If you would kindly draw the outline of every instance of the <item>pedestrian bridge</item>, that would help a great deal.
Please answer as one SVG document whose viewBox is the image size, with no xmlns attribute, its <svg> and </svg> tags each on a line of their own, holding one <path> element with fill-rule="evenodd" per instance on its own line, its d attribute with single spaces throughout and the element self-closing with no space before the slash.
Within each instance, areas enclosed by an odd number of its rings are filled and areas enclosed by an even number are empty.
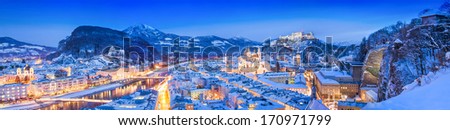
<svg viewBox="0 0 450 130">
<path fill-rule="evenodd" d="M 92 99 L 88 99 L 72 98 L 43 98 L 39 99 L 36 99 L 36 101 L 41 102 L 52 102 L 56 101 L 69 102 L 89 102 L 104 103 L 108 103 L 112 101 L 113 100 L 104 100 Z"/>
</svg>

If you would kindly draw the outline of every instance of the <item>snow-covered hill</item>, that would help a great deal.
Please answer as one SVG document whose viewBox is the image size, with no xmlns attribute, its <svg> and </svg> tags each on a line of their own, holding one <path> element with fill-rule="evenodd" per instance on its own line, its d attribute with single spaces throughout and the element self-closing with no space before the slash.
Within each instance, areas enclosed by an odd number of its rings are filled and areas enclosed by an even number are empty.
<svg viewBox="0 0 450 130">
<path fill-rule="evenodd" d="M 450 92 L 449 80 L 450 78 L 450 71 L 447 67 L 447 69 L 442 69 L 435 74 L 431 72 L 426 76 L 422 78 L 421 86 L 418 85 L 417 81 L 405 86 L 404 89 L 407 89 L 399 95 L 395 97 L 389 99 L 378 103 L 370 103 L 366 105 L 363 109 L 370 110 L 446 110 L 450 109 L 450 100 L 447 96 Z"/>
</svg>

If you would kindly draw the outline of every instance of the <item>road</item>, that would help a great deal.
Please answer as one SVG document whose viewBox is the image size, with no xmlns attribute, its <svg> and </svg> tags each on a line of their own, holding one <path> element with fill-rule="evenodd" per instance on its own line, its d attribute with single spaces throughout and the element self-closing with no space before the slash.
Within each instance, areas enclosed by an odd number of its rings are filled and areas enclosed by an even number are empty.
<svg viewBox="0 0 450 130">
<path fill-rule="evenodd" d="M 157 108 L 155 109 L 160 110 L 170 110 L 171 105 L 170 104 L 170 92 L 168 88 L 168 82 L 171 78 L 171 76 L 169 76 L 162 82 L 157 86 L 155 88 L 158 92 L 158 99 L 156 104 Z"/>
</svg>

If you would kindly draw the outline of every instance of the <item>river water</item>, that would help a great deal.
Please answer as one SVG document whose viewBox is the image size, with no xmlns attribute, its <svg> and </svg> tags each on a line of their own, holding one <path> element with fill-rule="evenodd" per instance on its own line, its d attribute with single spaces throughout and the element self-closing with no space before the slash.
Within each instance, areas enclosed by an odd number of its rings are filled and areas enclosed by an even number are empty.
<svg viewBox="0 0 450 130">
<path fill-rule="evenodd" d="M 156 80 L 148 79 L 146 80 L 141 80 L 127 85 L 110 90 L 108 90 L 96 93 L 81 97 L 79 98 L 89 99 L 110 100 L 115 100 L 127 95 L 129 95 L 137 91 L 142 90 L 146 90 L 151 89 L 158 83 Z M 54 104 L 37 109 L 40 110 L 75 110 L 92 109 L 105 103 L 82 102 L 59 102 Z"/>
</svg>

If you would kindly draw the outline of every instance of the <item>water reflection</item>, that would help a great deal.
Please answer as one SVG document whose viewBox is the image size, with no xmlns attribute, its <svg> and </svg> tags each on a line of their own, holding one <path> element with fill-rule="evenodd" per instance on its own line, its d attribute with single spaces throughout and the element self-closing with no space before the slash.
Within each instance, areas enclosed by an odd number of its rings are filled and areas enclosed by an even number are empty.
<svg viewBox="0 0 450 130">
<path fill-rule="evenodd" d="M 150 79 L 139 81 L 111 90 L 109 90 L 93 94 L 82 97 L 80 98 L 87 99 L 93 99 L 110 100 L 114 100 L 133 93 L 139 90 L 147 90 L 152 88 L 158 81 Z M 103 104 L 103 103 L 82 102 L 60 102 L 38 109 L 39 110 L 76 110 L 91 109 Z"/>
</svg>

